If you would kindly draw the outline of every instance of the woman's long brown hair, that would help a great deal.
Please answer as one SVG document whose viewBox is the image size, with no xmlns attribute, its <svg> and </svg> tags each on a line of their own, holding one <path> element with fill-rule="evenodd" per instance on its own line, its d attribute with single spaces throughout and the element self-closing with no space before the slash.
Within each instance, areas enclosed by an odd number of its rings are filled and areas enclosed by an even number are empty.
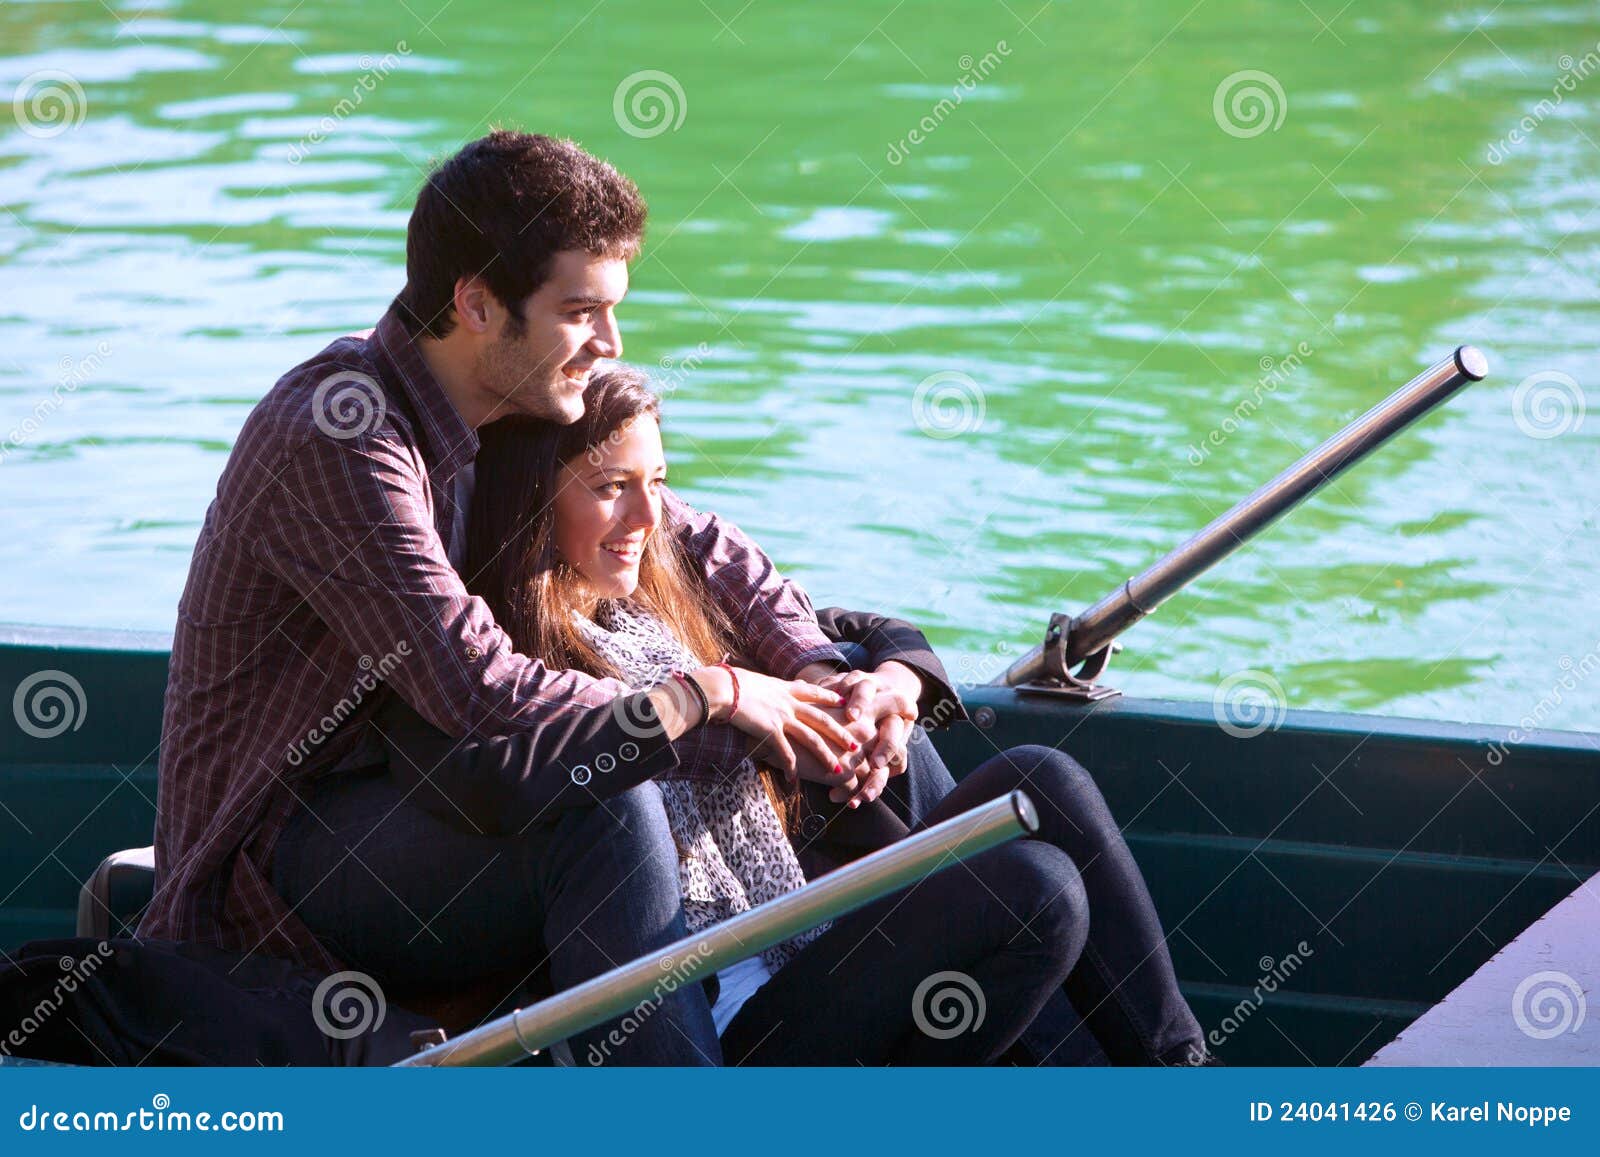
<svg viewBox="0 0 1600 1157">
<path fill-rule="evenodd" d="M 518 415 L 482 427 L 469 525 L 466 571 L 468 591 L 483 598 L 518 652 L 542 660 L 553 669 L 576 669 L 598 677 L 625 677 L 590 647 L 575 625 L 575 614 L 591 615 L 596 608 L 578 573 L 558 559 L 554 502 L 563 465 L 595 453 L 643 414 L 660 420 L 660 404 L 643 374 L 625 366 L 594 373 L 585 392 L 585 415 L 566 427 Z M 736 631 L 712 598 L 702 571 L 690 560 L 672 522 L 665 520 L 647 540 L 641 556 L 639 585 L 632 598 L 660 617 L 703 665 L 715 663 L 735 647 Z M 765 768 L 761 774 L 767 793 L 786 828 L 792 827 L 797 794 Z"/>
<path fill-rule="evenodd" d="M 566 426 L 520 416 L 508 417 L 481 429 L 469 526 L 466 572 L 468 591 L 483 598 L 518 652 L 541 659 L 554 669 L 578 669 L 596 676 L 626 678 L 591 648 L 575 625 L 574 614 L 591 615 L 596 606 L 577 572 L 560 560 L 556 549 L 555 500 L 562 467 L 587 454 L 595 455 L 635 419 L 646 414 L 659 421 L 660 407 L 643 374 L 630 368 L 619 367 L 595 373 L 585 391 L 585 413 L 577 422 Z M 703 576 L 690 562 L 673 526 L 665 521 L 646 541 L 641 557 L 639 586 L 632 598 L 660 616 L 702 664 L 716 663 L 733 647 L 734 630 L 711 597 Z"/>
</svg>

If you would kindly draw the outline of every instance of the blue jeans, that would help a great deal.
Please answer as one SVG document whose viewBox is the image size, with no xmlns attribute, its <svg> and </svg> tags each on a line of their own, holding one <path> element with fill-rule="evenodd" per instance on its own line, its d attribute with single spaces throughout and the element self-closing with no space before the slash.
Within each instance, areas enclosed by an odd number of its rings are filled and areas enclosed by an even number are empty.
<svg viewBox="0 0 1600 1157">
<path fill-rule="evenodd" d="M 912 745 L 912 766 L 895 787 L 897 806 L 918 829 L 1014 790 L 1025 789 L 1037 806 L 1041 827 L 1037 837 L 1003 845 L 839 920 L 763 986 L 733 1020 L 722 1040 L 726 1063 L 994 1063 L 1023 1040 L 1034 1063 L 1052 1063 L 1063 1050 L 1077 1058 L 1094 1045 L 1115 1064 L 1182 1064 L 1204 1049 L 1202 1031 L 1179 991 L 1155 909 L 1136 864 L 1091 776 L 1077 763 L 1051 747 L 1018 747 L 995 756 L 955 785 L 929 742 Z M 1063 989 L 1077 1015 L 1058 1022 L 1053 1041 L 1038 1015 Z M 943 989 L 945 1019 L 927 1002 Z M 978 1021 L 949 1036 L 963 1018 Z"/>
<path fill-rule="evenodd" d="M 650 782 L 589 808 L 564 811 L 514 837 L 490 837 L 464 831 L 420 808 L 382 767 L 333 775 L 308 790 L 274 852 L 273 884 L 322 943 L 348 967 L 371 974 L 390 1000 L 404 1007 L 408 996 L 446 994 L 497 983 L 508 998 L 520 987 L 539 995 L 567 988 L 685 937 L 676 854 L 658 787 Z M 578 1064 L 717 1065 L 722 1057 L 703 988 L 693 983 L 663 995 L 659 1005 L 576 1036 L 567 1044 Z"/>
</svg>

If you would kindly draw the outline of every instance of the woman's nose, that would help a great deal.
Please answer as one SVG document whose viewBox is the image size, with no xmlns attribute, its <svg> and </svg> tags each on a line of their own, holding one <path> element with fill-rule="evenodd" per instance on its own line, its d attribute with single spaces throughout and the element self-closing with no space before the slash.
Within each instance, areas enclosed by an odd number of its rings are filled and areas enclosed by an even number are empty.
<svg viewBox="0 0 1600 1157">
<path fill-rule="evenodd" d="M 651 496 L 640 495 L 634 501 L 629 503 L 623 513 L 623 520 L 630 530 L 654 530 L 659 523 L 660 517 L 659 502 Z"/>
</svg>

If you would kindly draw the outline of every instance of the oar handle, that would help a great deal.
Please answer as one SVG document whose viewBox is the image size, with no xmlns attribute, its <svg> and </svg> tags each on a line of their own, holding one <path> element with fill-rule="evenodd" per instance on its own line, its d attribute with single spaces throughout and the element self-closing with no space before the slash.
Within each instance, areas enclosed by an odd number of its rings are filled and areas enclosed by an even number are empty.
<svg viewBox="0 0 1600 1157">
<path fill-rule="evenodd" d="M 1025 792 L 1015 791 L 903 839 L 796 890 L 675 943 L 650 956 L 622 966 L 525 1009 L 521 1009 L 398 1063 L 402 1066 L 475 1066 L 508 1064 L 675 990 L 1005 841 L 1038 831 L 1038 814 Z"/>
<path fill-rule="evenodd" d="M 1475 346 L 1463 345 L 1339 431 L 1172 551 L 1072 620 L 1062 645 L 1061 661 L 1069 668 L 1104 650 L 1114 639 L 1191 581 L 1254 537 L 1294 507 L 1471 382 L 1481 380 L 1489 373 L 1487 359 Z M 1051 668 L 1041 645 L 1014 663 L 996 682 L 1013 686 L 1038 680 Z"/>
</svg>

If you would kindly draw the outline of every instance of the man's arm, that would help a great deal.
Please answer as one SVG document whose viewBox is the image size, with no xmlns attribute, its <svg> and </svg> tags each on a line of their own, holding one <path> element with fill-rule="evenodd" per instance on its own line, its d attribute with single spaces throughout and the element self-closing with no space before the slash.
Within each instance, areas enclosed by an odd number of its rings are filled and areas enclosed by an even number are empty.
<svg viewBox="0 0 1600 1157">
<path fill-rule="evenodd" d="M 642 764 L 670 740 L 670 762 L 732 769 L 749 753 L 749 738 L 729 725 L 699 726 L 676 738 L 631 719 L 626 685 L 571 670 L 556 670 L 517 652 L 482 600 L 470 595 L 448 558 L 432 520 L 424 481 L 407 449 L 379 436 L 342 440 L 314 437 L 290 452 L 256 498 L 249 528 L 259 562 L 298 592 L 350 651 L 374 657 L 392 654 L 404 640 L 410 653 L 388 669 L 387 680 L 405 701 L 446 736 L 483 738 L 528 733 L 504 768 L 530 800 L 549 798 L 557 781 L 592 753 L 626 748 Z M 620 777 L 595 785 L 591 797 L 621 783 Z M 535 784 L 537 777 L 552 777 L 552 784 Z"/>
<path fill-rule="evenodd" d="M 517 654 L 482 600 L 470 595 L 446 555 L 426 499 L 427 485 L 406 448 L 376 435 L 346 440 L 313 436 L 289 452 L 275 477 L 263 481 L 250 524 L 257 561 L 296 590 L 351 651 L 375 657 L 395 652 L 403 640 L 411 652 L 391 669 L 388 680 L 424 718 L 450 735 L 505 733 L 525 728 L 549 714 L 604 706 L 629 688 L 575 671 L 551 671 L 541 661 Z"/>
<path fill-rule="evenodd" d="M 865 669 L 880 675 L 896 690 L 906 695 L 917 704 L 919 716 L 931 726 L 941 726 L 949 722 L 966 718 L 966 711 L 946 669 L 923 633 L 910 623 L 882 615 L 829 607 L 818 612 L 819 625 L 828 637 L 836 641 L 860 644 L 868 653 Z"/>
<path fill-rule="evenodd" d="M 759 546 L 737 527 L 710 513 L 698 512 L 670 491 L 663 491 L 663 514 L 691 555 L 702 567 L 713 597 L 728 618 L 743 633 L 743 645 L 754 667 L 780 678 L 795 679 L 808 664 L 823 662 L 843 666 L 843 657 L 819 626 L 810 599 L 799 585 L 783 577 Z"/>
</svg>

